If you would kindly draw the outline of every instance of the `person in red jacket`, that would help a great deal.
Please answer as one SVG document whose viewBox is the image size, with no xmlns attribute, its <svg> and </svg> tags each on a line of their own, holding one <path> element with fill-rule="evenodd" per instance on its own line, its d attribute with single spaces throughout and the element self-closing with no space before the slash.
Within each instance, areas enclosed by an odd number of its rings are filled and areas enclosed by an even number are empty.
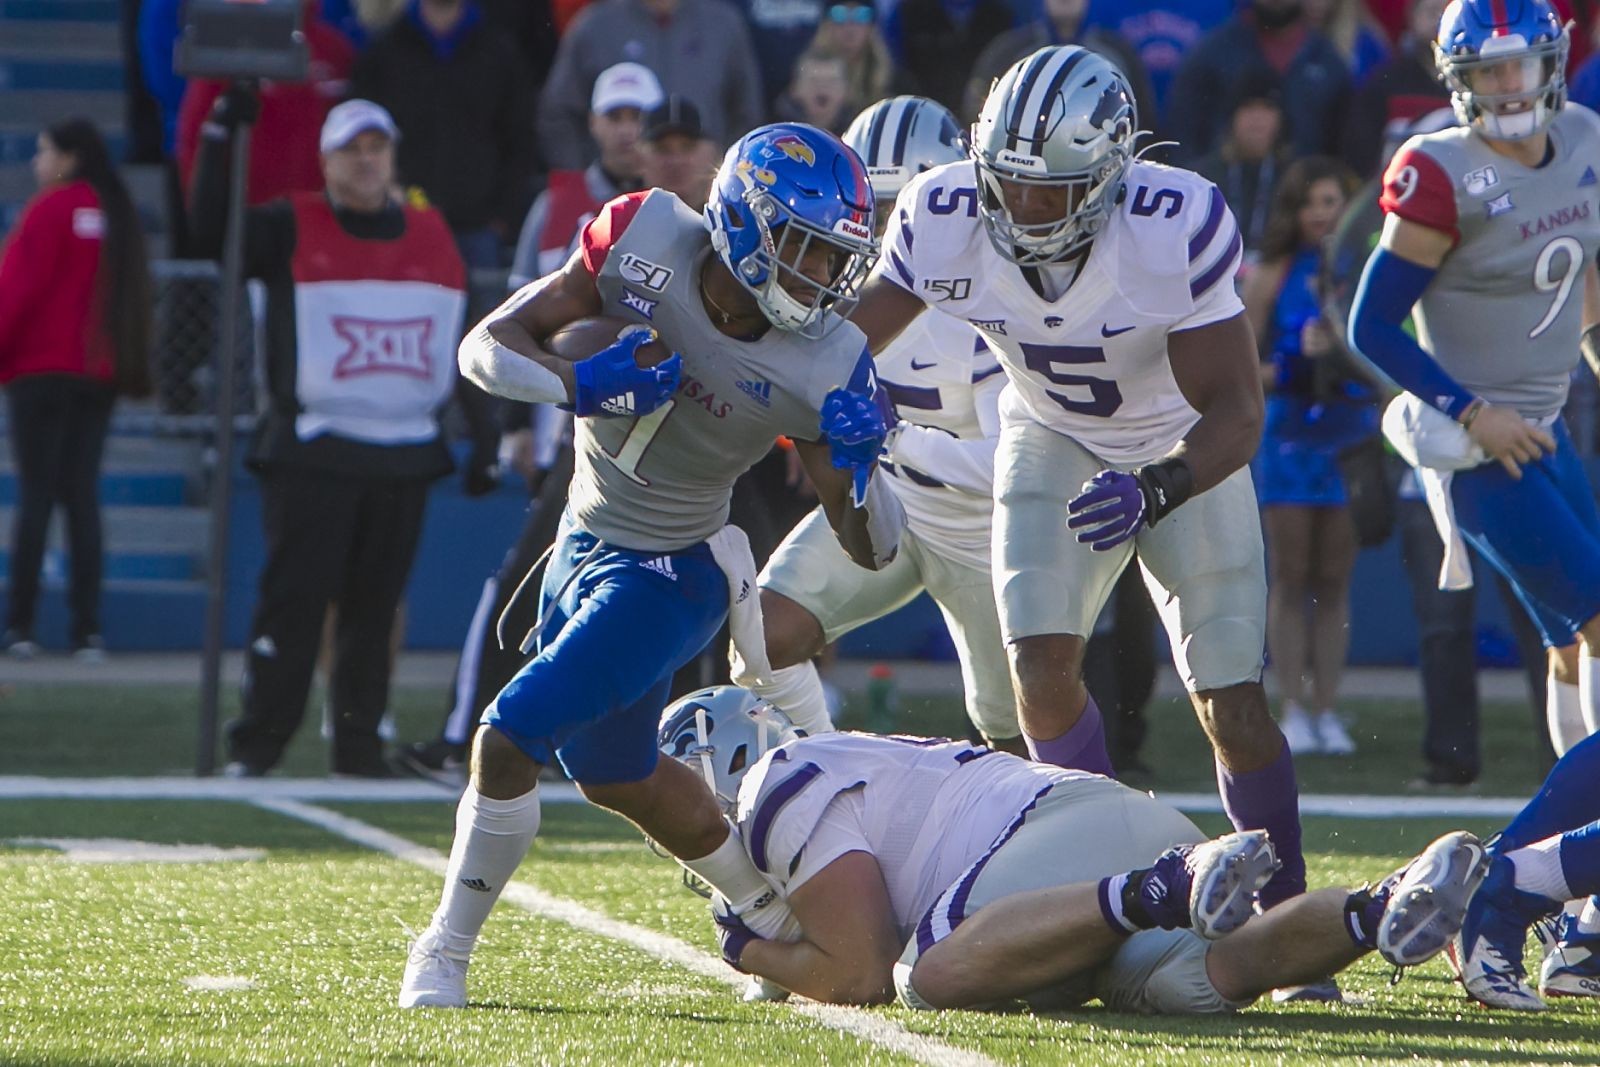
<svg viewBox="0 0 1600 1067">
<path fill-rule="evenodd" d="M 96 128 L 85 119 L 68 119 L 39 134 L 32 170 L 40 188 L 0 251 L 0 382 L 8 395 L 8 418 L 20 489 L 11 544 L 6 630 L 0 644 L 15 656 L 28 657 L 39 651 L 34 634 L 35 610 L 48 521 L 57 502 L 65 509 L 71 557 L 71 645 L 85 659 L 104 655 L 98 620 L 103 552 L 97 491 L 103 446 L 115 394 L 149 392 L 150 285 L 143 236 L 131 199 Z"/>
</svg>

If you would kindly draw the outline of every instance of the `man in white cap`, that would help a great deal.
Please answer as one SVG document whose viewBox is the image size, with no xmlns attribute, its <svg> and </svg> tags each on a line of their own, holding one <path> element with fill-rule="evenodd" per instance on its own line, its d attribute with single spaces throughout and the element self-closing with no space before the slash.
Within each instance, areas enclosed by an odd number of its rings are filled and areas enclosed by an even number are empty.
<svg viewBox="0 0 1600 1067">
<path fill-rule="evenodd" d="M 391 631 L 420 534 L 428 486 L 452 467 L 437 415 L 461 383 L 454 355 L 466 299 L 464 266 L 443 217 L 433 208 L 403 203 L 394 190 L 396 124 L 384 107 L 351 99 L 328 112 L 319 140 L 325 187 L 249 209 L 245 219 L 243 272 L 266 283 L 265 409 L 246 462 L 260 479 L 267 554 L 251 629 L 241 715 L 227 727 L 228 774 L 259 777 L 276 764 L 301 721 L 327 609 L 338 604 L 330 689 L 334 773 L 365 777 L 390 776 L 377 728 L 388 701 Z M 196 254 L 214 258 L 221 253 L 226 223 L 227 145 L 239 123 L 253 119 L 255 96 L 237 88 L 221 99 L 205 129 L 194 185 L 191 217 Z M 491 488 L 492 442 L 480 417 L 474 435 L 480 443 L 466 472 L 469 492 Z"/>
</svg>

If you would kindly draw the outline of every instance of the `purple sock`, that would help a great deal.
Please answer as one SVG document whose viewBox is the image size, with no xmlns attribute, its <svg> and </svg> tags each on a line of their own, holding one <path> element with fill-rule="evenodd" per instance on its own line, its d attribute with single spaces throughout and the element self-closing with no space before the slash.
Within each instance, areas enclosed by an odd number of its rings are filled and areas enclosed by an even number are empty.
<svg viewBox="0 0 1600 1067">
<path fill-rule="evenodd" d="M 1259 893 L 1263 907 L 1269 908 L 1306 890 L 1305 864 L 1302 852 L 1296 778 L 1291 755 L 1286 742 L 1279 754 L 1268 766 L 1256 771 L 1236 774 L 1226 769 L 1219 758 L 1216 762 L 1217 781 L 1225 810 L 1236 830 L 1266 829 L 1282 867 Z"/>
<path fill-rule="evenodd" d="M 1049 740 L 1038 740 L 1023 733 L 1024 740 L 1031 757 L 1036 761 L 1071 769 L 1077 769 L 1107 776 L 1115 776 L 1105 742 L 1103 721 L 1100 711 L 1091 694 L 1079 720 L 1062 736 Z"/>
</svg>

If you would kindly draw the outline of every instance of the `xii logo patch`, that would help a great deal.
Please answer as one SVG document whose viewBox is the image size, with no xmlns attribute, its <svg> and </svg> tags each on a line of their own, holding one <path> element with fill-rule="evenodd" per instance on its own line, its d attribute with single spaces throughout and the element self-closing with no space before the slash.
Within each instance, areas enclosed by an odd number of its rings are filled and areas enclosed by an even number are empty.
<svg viewBox="0 0 1600 1067">
<path fill-rule="evenodd" d="M 370 374 L 398 374 L 427 380 L 432 378 L 432 360 L 428 349 L 434 322 L 428 318 L 401 320 L 372 320 L 336 315 L 332 321 L 333 331 L 349 345 L 334 363 L 333 378 L 344 379 Z"/>
<path fill-rule="evenodd" d="M 623 306 L 639 313 L 647 319 L 653 319 L 653 313 L 659 301 L 647 299 L 630 289 L 624 287 L 621 295 L 620 302 Z"/>
</svg>

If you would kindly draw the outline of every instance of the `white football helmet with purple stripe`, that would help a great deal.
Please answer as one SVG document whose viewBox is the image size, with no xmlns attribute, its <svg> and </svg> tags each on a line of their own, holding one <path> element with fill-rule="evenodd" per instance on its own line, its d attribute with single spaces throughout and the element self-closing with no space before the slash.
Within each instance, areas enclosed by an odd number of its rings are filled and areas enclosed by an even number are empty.
<svg viewBox="0 0 1600 1067">
<path fill-rule="evenodd" d="M 1138 132 L 1134 96 L 1125 77 L 1110 60 L 1074 44 L 1044 47 L 1015 63 L 994 84 L 973 127 L 971 151 L 979 177 L 980 216 L 993 246 L 1005 258 L 1022 266 L 1040 266 L 1063 261 L 1088 245 L 1099 232 L 1119 198 Z M 1040 223 L 1021 223 L 1011 217 L 1001 182 L 1066 188 L 1069 192 L 1065 215 Z"/>
<path fill-rule="evenodd" d="M 663 754 L 683 763 L 703 776 L 725 813 L 732 815 L 736 809 L 739 786 L 745 774 L 766 752 L 804 736 L 781 710 L 749 690 L 733 686 L 716 686 L 684 696 L 664 709 L 658 734 L 658 745 Z"/>
</svg>

